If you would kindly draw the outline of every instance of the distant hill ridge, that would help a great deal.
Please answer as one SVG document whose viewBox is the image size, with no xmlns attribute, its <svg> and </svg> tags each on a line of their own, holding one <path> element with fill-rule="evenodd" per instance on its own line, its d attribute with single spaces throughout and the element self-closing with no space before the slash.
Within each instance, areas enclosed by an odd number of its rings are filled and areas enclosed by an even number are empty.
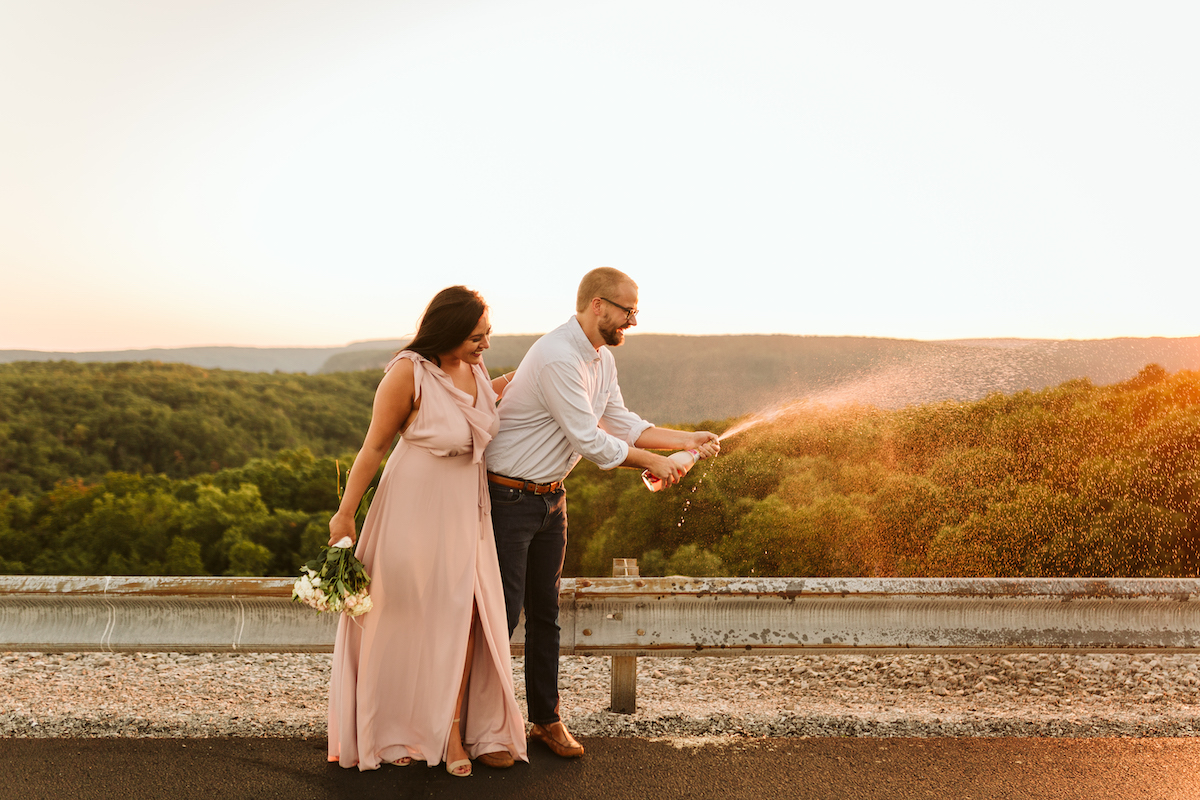
<svg viewBox="0 0 1200 800">
<path fill-rule="evenodd" d="M 808 399 L 828 403 L 856 402 L 890 408 L 943 400 L 973 400 L 994 392 L 1009 394 L 1026 389 L 1035 390 L 1083 377 L 1101 385 L 1129 379 L 1147 364 L 1156 363 L 1171 371 L 1200 370 L 1200 338 L 1130 338 L 1099 340 L 1033 340 L 1003 339 L 924 341 L 877 338 L 774 335 L 689 336 L 661 334 L 634 334 L 620 347 L 614 349 L 627 406 L 649 419 L 665 423 L 687 423 L 741 416 L 792 400 Z M 0 351 L 0 361 L 159 361 L 252 372 L 339 372 L 381 368 L 405 340 L 382 340 L 325 348 L 208 347 L 77 353 L 30 351 Z M 517 366 L 537 335 L 495 336 L 485 360 L 491 368 Z"/>
<path fill-rule="evenodd" d="M 23 361 L 41 362 L 66 360 L 84 363 L 100 362 L 104 363 L 123 362 L 159 361 L 166 363 L 181 363 L 208 369 L 225 369 L 252 372 L 275 372 L 318 373 L 326 362 L 335 355 L 351 355 L 356 351 L 364 349 L 375 351 L 389 348 L 393 352 L 405 344 L 408 340 L 374 340 L 365 342 L 356 342 L 345 346 L 280 348 L 239 346 L 210 346 L 74 352 L 64 351 L 0 350 L 0 363 Z"/>
</svg>

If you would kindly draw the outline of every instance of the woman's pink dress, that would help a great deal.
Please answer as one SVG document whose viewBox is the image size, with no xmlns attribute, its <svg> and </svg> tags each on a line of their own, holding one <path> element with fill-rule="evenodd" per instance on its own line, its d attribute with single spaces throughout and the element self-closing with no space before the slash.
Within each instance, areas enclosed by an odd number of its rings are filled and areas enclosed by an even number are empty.
<svg viewBox="0 0 1200 800">
<path fill-rule="evenodd" d="M 478 391 L 474 404 L 437 365 L 407 350 L 388 365 L 389 370 L 401 357 L 413 360 L 419 411 L 387 462 L 355 551 L 371 578 L 372 611 L 356 618 L 341 617 L 335 645 L 329 700 L 328 737 L 329 759 L 364 771 L 407 756 L 436 765 L 444 759 L 463 670 L 474 602 L 479 612 L 468 694 L 462 712 L 461 730 L 469 757 L 506 749 L 516 759 L 527 760 L 524 722 L 514 696 L 504 597 L 493 535 L 483 453 L 498 427 L 494 393 L 482 365 L 473 367 Z"/>
</svg>

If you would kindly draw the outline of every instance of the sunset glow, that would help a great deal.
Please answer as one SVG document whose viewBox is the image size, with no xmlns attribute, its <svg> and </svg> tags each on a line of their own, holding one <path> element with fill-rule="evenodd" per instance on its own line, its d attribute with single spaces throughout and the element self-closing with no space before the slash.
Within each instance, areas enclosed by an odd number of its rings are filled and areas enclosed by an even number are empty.
<svg viewBox="0 0 1200 800">
<path fill-rule="evenodd" d="M 299 6 L 282 0 L 12 4 L 0 14 L 0 103 L 0 267 L 4 275 L 0 349 L 89 350 L 210 344 L 315 346 L 405 336 L 434 291 L 463 282 L 489 299 L 496 334 L 549 331 L 571 313 L 577 279 L 594 265 L 618 266 L 641 284 L 639 332 L 847 335 L 926 339 L 1172 337 L 1200 335 L 1193 308 L 1199 285 L 1200 93 L 1195 6 L 1176 2 L 1142 7 L 1068 3 L 834 5 L 786 2 L 587 2 L 430 0 Z"/>
</svg>

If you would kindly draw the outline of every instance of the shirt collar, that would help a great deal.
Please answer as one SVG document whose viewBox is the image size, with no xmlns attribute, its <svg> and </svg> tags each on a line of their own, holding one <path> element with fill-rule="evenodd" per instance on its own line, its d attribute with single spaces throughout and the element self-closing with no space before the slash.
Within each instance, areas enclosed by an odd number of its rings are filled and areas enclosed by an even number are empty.
<svg viewBox="0 0 1200 800">
<path fill-rule="evenodd" d="M 584 332 L 576 316 L 572 314 L 566 325 L 570 340 L 582 358 L 587 361 L 595 361 L 600 359 L 599 350 L 593 346 Z"/>
</svg>

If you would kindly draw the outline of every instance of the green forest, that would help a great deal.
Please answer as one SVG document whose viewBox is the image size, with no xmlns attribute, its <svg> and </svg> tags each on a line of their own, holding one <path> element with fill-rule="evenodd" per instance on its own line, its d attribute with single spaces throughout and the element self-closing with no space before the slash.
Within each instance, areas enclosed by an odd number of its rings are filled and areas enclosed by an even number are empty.
<svg viewBox="0 0 1200 800">
<path fill-rule="evenodd" d="M 18 496 L 51 489 L 59 482 L 78 479 L 93 486 L 111 472 L 186 478 L 245 465 L 251 458 L 269 458 L 282 451 L 305 448 L 318 455 L 337 455 L 357 450 L 370 419 L 372 397 L 382 371 L 318 375 L 239 372 L 151 362 L 127 363 L 80 363 L 61 361 L 44 363 L 22 362 L 0 365 L 0 488 Z"/>
<path fill-rule="evenodd" d="M 678 487 L 650 494 L 633 470 L 602 471 L 584 461 L 568 479 L 570 538 L 565 575 L 608 575 L 613 557 L 638 557 L 644 575 L 837 576 L 1194 576 L 1200 573 L 1200 372 L 1176 372 L 1151 365 L 1126 382 L 1104 386 L 1077 379 L 1049 389 L 884 410 L 872 407 L 796 405 L 723 441 L 721 456 L 698 464 Z M 318 375 L 244 373 L 151 363 L 21 363 L 0 365 L 0 572 L 32 574 L 292 575 L 327 539 L 326 523 L 337 503 L 337 468 L 344 473 L 365 433 L 378 372 Z M 720 433 L 736 421 L 696 423 Z"/>
</svg>

